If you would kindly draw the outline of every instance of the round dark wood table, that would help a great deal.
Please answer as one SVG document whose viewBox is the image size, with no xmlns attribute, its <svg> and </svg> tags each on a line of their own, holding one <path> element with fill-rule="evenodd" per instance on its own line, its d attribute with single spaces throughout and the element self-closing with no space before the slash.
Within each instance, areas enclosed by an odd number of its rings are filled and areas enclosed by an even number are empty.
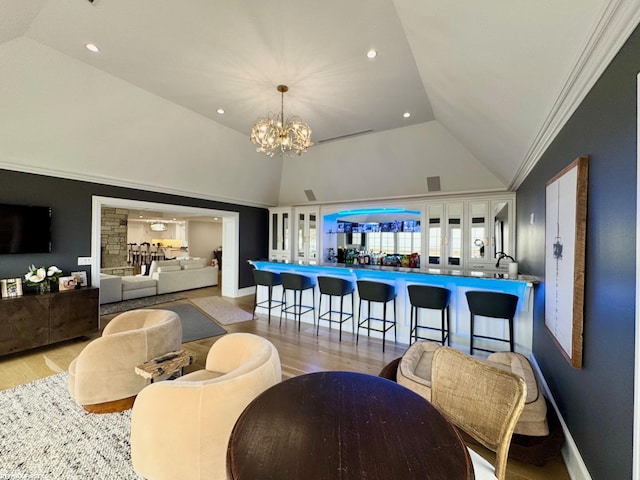
<svg viewBox="0 0 640 480">
<path fill-rule="evenodd" d="M 231 435 L 227 455 L 227 471 L 232 480 L 291 479 L 299 480 L 328 479 L 406 480 L 413 479 L 472 480 L 474 476 L 472 464 L 466 447 L 453 425 L 426 400 L 408 389 L 389 380 L 370 375 L 348 372 L 319 372 L 295 377 L 274 386 L 261 394 L 246 408 L 237 421 Z"/>
</svg>

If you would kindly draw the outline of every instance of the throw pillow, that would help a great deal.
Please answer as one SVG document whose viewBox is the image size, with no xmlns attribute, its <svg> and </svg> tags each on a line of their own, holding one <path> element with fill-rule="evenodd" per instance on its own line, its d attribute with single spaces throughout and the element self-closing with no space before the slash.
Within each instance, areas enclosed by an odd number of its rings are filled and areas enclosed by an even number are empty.
<svg viewBox="0 0 640 480">
<path fill-rule="evenodd" d="M 180 271 L 181 269 L 182 268 L 178 265 L 164 265 L 166 266 L 162 266 L 158 267 L 156 271 L 159 273 L 164 272 Z"/>
</svg>

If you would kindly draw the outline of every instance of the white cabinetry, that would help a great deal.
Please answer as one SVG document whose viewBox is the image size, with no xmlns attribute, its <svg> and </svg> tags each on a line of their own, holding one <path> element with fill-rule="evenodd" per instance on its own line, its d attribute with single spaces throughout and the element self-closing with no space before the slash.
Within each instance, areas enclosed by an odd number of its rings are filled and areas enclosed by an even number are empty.
<svg viewBox="0 0 640 480">
<path fill-rule="evenodd" d="M 318 233 L 319 221 L 319 209 L 315 207 L 296 207 L 294 211 L 295 221 L 295 261 L 313 264 L 316 264 L 318 260 L 318 249 L 319 237 Z"/>
<path fill-rule="evenodd" d="M 426 250 L 423 256 L 426 268 L 461 268 L 463 260 L 463 228 L 464 202 L 460 201 L 450 202 L 426 202 L 424 209 L 425 213 L 423 223 L 425 224 L 423 228 L 426 245 Z"/>
<path fill-rule="evenodd" d="M 505 253 L 511 256 L 515 256 L 514 230 L 515 226 L 514 221 L 514 199 L 510 197 L 500 197 L 481 200 L 468 201 L 468 229 L 469 235 L 468 240 L 468 269 L 495 269 L 498 254 Z M 507 262 L 502 265 L 506 268 Z"/>
<path fill-rule="evenodd" d="M 269 208 L 270 221 L 269 238 L 269 259 L 273 261 L 292 261 L 293 229 L 293 207 Z"/>
<path fill-rule="evenodd" d="M 448 269 L 463 268 L 475 270 L 494 269 L 497 261 L 496 254 L 502 252 L 513 256 L 515 248 L 514 221 L 514 195 L 506 195 L 469 199 L 426 202 L 423 209 L 424 254 L 423 259 L 426 268 L 444 268 Z"/>
</svg>

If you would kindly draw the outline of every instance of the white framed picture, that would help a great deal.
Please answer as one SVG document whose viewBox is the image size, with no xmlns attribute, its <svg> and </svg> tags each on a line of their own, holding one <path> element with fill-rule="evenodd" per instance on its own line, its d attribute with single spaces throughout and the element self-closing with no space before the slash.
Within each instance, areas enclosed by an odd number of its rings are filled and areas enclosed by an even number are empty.
<svg viewBox="0 0 640 480">
<path fill-rule="evenodd" d="M 72 276 L 64 276 L 66 277 L 61 277 L 58 279 L 59 291 L 73 290 L 75 289 L 77 284 L 77 280 L 76 277 Z"/>
<path fill-rule="evenodd" d="M 71 276 L 75 277 L 78 285 L 83 286 L 87 286 L 88 282 L 87 281 L 87 275 L 86 271 L 77 271 L 75 272 L 71 272 Z"/>
</svg>

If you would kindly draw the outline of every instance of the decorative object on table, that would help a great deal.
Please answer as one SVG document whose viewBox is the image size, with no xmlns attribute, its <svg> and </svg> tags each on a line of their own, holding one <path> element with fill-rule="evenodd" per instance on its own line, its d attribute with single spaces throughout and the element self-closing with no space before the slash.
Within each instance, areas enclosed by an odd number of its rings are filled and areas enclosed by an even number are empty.
<svg viewBox="0 0 640 480">
<path fill-rule="evenodd" d="M 87 276 L 87 272 L 85 271 L 77 271 L 75 272 L 71 272 L 72 276 L 76 277 L 77 284 L 83 287 L 87 286 L 88 285 Z"/>
<path fill-rule="evenodd" d="M 62 277 L 59 277 L 58 282 L 58 286 L 60 291 L 72 290 L 76 289 L 77 283 L 76 277 L 72 276 L 66 276 Z"/>
<path fill-rule="evenodd" d="M 0 291 L 2 298 L 18 297 L 23 295 L 22 282 L 22 278 L 13 278 L 11 279 L 4 279 L 0 280 Z"/>
<path fill-rule="evenodd" d="M 586 227 L 587 211 L 588 156 L 581 156 L 570 164 L 547 183 L 546 190 L 546 223 L 545 256 L 546 287 L 545 302 L 545 326 L 571 366 L 578 369 L 582 367 L 583 325 Z"/>
<path fill-rule="evenodd" d="M 281 93 L 281 112 L 277 114 L 270 113 L 267 117 L 259 117 L 256 121 L 252 128 L 250 138 L 253 144 L 258 145 L 257 152 L 266 154 L 267 156 L 272 157 L 278 152 L 284 156 L 290 156 L 294 153 L 299 156 L 307 151 L 308 148 L 313 145 L 311 138 L 311 128 L 297 116 L 291 116 L 287 118 L 285 123 L 284 110 L 284 95 L 288 90 L 287 85 L 277 85 L 277 91 Z"/>
<path fill-rule="evenodd" d="M 192 364 L 194 360 L 194 356 L 182 349 L 162 355 L 146 362 L 135 367 L 135 373 L 145 378 L 150 379 L 151 383 L 163 376 L 169 375 L 169 378 L 172 378 L 179 373 L 179 376 L 182 376 L 184 367 Z"/>
<path fill-rule="evenodd" d="M 51 284 L 53 283 L 57 284 L 58 278 L 62 275 L 62 271 L 57 266 L 53 265 L 46 269 L 43 267 L 36 267 L 32 264 L 29 268 L 28 272 L 25 275 L 25 281 L 28 286 L 34 286 L 38 288 L 40 293 L 48 293 L 51 289 Z"/>
</svg>

